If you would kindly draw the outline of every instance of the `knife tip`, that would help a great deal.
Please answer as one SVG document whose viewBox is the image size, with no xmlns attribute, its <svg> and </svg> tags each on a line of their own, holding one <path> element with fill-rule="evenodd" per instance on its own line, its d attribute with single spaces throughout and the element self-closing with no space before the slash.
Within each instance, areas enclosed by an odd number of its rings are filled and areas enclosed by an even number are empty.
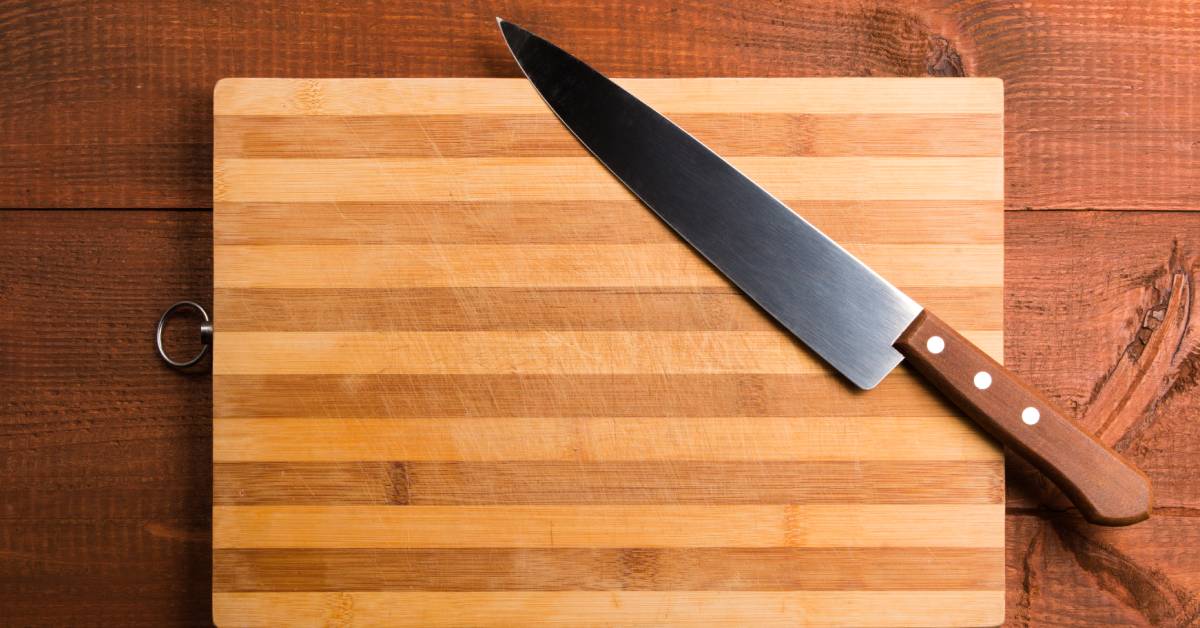
<svg viewBox="0 0 1200 628">
<path fill-rule="evenodd" d="M 523 30 L 520 27 L 505 19 L 498 16 L 495 18 L 498 26 L 503 32 L 507 33 L 511 30 Z"/>
<path fill-rule="evenodd" d="M 511 51 L 517 50 L 520 46 L 532 34 L 521 27 L 498 16 L 497 15 L 496 20 L 504 38 Z"/>
</svg>

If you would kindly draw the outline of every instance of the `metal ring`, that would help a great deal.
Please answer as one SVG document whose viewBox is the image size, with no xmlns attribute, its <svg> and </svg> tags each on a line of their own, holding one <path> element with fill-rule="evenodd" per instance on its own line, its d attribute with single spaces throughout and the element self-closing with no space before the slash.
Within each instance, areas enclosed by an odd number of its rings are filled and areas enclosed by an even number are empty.
<svg viewBox="0 0 1200 628">
<path fill-rule="evenodd" d="M 212 330 L 211 319 L 205 309 L 196 302 L 184 300 L 171 305 L 163 314 L 158 322 L 156 332 L 156 347 L 161 358 L 173 367 L 184 368 L 194 365 L 206 354 L 211 344 Z M 203 319 L 200 329 L 200 337 L 202 344 L 200 351 L 191 359 L 183 362 L 177 361 L 168 356 L 163 345 L 163 333 L 167 320 L 176 312 L 188 308 L 194 309 L 202 315 Z"/>
</svg>

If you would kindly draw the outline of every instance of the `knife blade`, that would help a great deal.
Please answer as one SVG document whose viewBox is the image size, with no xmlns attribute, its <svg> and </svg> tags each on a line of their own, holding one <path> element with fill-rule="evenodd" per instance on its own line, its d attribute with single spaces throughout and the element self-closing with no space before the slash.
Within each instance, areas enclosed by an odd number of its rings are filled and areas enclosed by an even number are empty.
<svg viewBox="0 0 1200 628">
<path fill-rule="evenodd" d="M 1149 516 L 1152 489 L 1146 476 L 1097 439 L 1081 430 L 1050 402 L 691 135 L 597 71 L 546 40 L 514 24 L 496 18 L 513 57 L 548 106 L 583 145 L 664 222 L 778 322 L 856 386 L 870 390 L 905 359 L 970 417 L 1049 476 L 1091 522 L 1113 525 L 1131 524 Z"/>
</svg>

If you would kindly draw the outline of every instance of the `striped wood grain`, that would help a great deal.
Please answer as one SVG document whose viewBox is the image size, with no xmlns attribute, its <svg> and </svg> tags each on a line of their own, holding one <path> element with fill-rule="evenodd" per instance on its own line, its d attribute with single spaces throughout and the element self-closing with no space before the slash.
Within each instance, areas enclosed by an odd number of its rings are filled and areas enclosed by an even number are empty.
<svg viewBox="0 0 1200 628">
<path fill-rule="evenodd" d="M 763 504 L 836 503 L 899 504 L 992 503 L 1003 493 L 1003 477 L 991 460 L 854 460 L 704 461 L 689 460 L 579 461 L 567 465 L 558 461 L 325 461 L 244 462 L 221 460 L 223 474 L 215 480 L 214 499 L 217 505 L 411 504 L 416 505 L 569 504 L 581 501 L 620 504 Z M 529 486 L 529 477 L 539 478 L 537 486 Z"/>
<path fill-rule="evenodd" d="M 830 504 L 680 505 L 575 504 L 569 505 L 406 506 L 316 505 L 214 507 L 213 548 L 455 548 L 526 547 L 613 548 L 636 547 L 981 547 L 1003 533 L 1003 504 L 900 505 L 860 504 Z"/>
<path fill-rule="evenodd" d="M 1002 548 L 929 548 L 918 554 L 907 548 L 849 548 L 781 547 L 759 548 L 555 548 L 319 549 L 226 549 L 214 577 L 219 590 L 234 582 L 243 591 L 327 591 L 368 590 L 417 591 L 568 591 L 572 590 L 721 591 L 772 591 L 919 590 L 933 588 L 968 591 L 1002 587 L 1001 569 L 980 570 L 975 563 L 1003 564 Z M 902 583 L 893 576 L 897 570 L 911 575 Z M 501 571 L 489 567 L 500 563 L 514 568 Z"/>
<path fill-rule="evenodd" d="M 790 626 L 877 626 L 914 625 L 934 627 L 974 626 L 998 623 L 994 591 L 961 591 L 936 588 L 929 590 L 882 591 L 851 590 L 837 591 L 727 591 L 723 590 L 675 591 L 616 590 L 612 591 L 481 591 L 216 592 L 212 598 L 221 615 L 236 618 L 236 626 L 273 627 L 288 623 L 296 625 L 387 627 L 396 626 L 449 627 L 490 625 L 625 626 L 711 626 L 715 625 Z"/>
<path fill-rule="evenodd" d="M 852 389 L 768 319 L 660 223 L 575 143 L 523 81 L 478 79 L 326 80 L 236 79 L 217 85 L 214 158 L 215 309 L 220 331 L 214 365 L 214 616 L 219 625 L 409 625 L 560 624 L 964 625 L 998 623 L 1003 616 L 1003 466 L 999 450 L 902 367 L 868 395 Z M 999 81 L 902 79 L 622 80 L 917 299 L 938 311 L 998 359 L 1002 351 L 1002 96 Z"/>
<path fill-rule="evenodd" d="M 673 460 L 677 461 L 860 460 L 864 450 L 872 451 L 871 460 L 989 460 L 995 455 L 990 442 L 977 438 L 975 428 L 962 422 L 939 430 L 953 415 L 926 417 L 768 417 L 747 420 L 743 417 L 666 417 L 479 418 L 395 419 L 233 418 L 217 419 L 214 431 L 215 461 L 379 461 L 402 460 L 439 461 L 490 461 L 519 460 L 573 462 L 588 461 Z"/>
</svg>

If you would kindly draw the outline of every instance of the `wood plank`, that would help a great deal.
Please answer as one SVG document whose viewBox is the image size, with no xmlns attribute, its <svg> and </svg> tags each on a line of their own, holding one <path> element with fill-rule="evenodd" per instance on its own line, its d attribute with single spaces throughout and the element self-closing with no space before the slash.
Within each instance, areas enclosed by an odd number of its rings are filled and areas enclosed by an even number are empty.
<svg viewBox="0 0 1200 628">
<path fill-rule="evenodd" d="M 627 330 L 650 331 L 778 331 L 778 324 L 738 291 L 724 287 L 704 287 L 652 292 L 634 288 L 572 289 L 433 287 L 416 289 L 396 288 L 370 289 L 324 288 L 216 288 L 214 298 L 223 304 L 221 330 L 230 332 L 377 331 L 606 331 Z M 908 295 L 960 329 L 998 330 L 1002 324 L 1001 287 L 928 288 L 909 290 Z"/>
<path fill-rule="evenodd" d="M 367 202 L 385 199 L 400 201 L 547 201 L 562 198 L 564 185 L 572 190 L 570 196 L 576 200 L 607 201 L 628 199 L 631 193 L 591 156 L 582 155 L 571 157 L 508 157 L 421 159 L 377 158 L 366 169 L 357 160 L 304 158 L 214 159 L 213 202 Z M 809 157 L 734 156 L 728 159 L 739 170 L 779 198 L 810 200 L 841 199 L 852 200 L 998 200 L 1003 198 L 1003 159 L 999 157 Z"/>
<path fill-rule="evenodd" d="M 215 158 L 426 158 L 578 156 L 582 148 L 566 128 L 542 111 L 527 113 L 498 113 L 490 112 L 419 114 L 407 111 L 402 115 L 267 116 L 219 115 L 214 117 Z M 1003 126 L 1001 114 L 866 114 L 844 113 L 816 115 L 791 111 L 784 113 L 730 113 L 726 112 L 670 114 L 673 121 L 685 129 L 696 129 L 696 137 L 723 156 L 1001 156 L 1002 145 L 992 140 Z"/>
<path fill-rule="evenodd" d="M 1153 118 L 1154 114 L 1133 116 L 1141 121 L 1126 129 L 1116 104 L 1125 98 L 1110 94 L 1082 102 L 1075 98 L 1065 98 L 1063 113 L 1072 118 L 1089 117 L 1101 107 L 1109 110 L 1101 123 L 1075 122 L 1083 127 L 1062 131 L 1053 123 L 1009 134 L 1009 151 L 1029 156 L 1016 162 L 1008 169 L 1008 206 L 1012 208 L 1050 208 L 1089 209 L 1102 204 L 1116 210 L 1194 211 L 1200 207 L 1200 195 L 1193 182 L 1200 179 L 1200 163 L 1194 157 L 1188 144 L 1179 142 L 1177 138 L 1195 136 L 1195 128 L 1187 122 Z M 1195 119 L 1195 105 L 1183 101 L 1169 105 Z M 1179 88 L 1180 93 L 1195 91 L 1200 77 L 1188 76 L 1191 85 Z M 1027 108 L 1039 108 L 1032 100 L 1040 97 L 1038 89 L 1031 89 Z M 1131 74 L 1120 81 L 1131 85 L 1144 81 L 1137 75 Z M 1160 103 L 1144 103 L 1151 108 L 1160 108 Z M 1174 100 L 1169 94 L 1159 102 Z M 1190 54 L 1200 53 L 1198 44 Z M 1119 199 L 1119 204 L 1108 199 Z"/>
<path fill-rule="evenodd" d="M 296 203 L 249 203 L 221 202 L 221 219 L 214 224 L 214 240 L 217 245 L 310 243 L 315 244 L 659 244 L 676 242 L 677 237 L 639 201 L 632 199 L 584 202 L 567 199 L 551 201 L 456 201 Z M 909 244 L 1001 244 L 1003 214 L 1000 200 L 969 201 L 946 199 L 911 201 L 883 200 L 863 201 L 783 199 L 786 204 L 831 237 L 842 243 Z"/>
<path fill-rule="evenodd" d="M 897 548 L 761 548 L 607 549 L 536 548 L 530 549 L 366 549 L 218 549 L 213 591 L 508 591 L 783 591 L 1002 590 L 1004 551 L 998 548 L 925 548 L 919 553 Z M 972 565 L 992 563 L 995 569 L 980 570 Z"/>
<path fill-rule="evenodd" d="M 859 503 L 893 504 L 946 503 L 997 503 L 1003 499 L 1003 464 L 999 461 L 879 461 L 875 460 L 774 462 L 635 461 L 631 462 L 505 462 L 217 462 L 214 469 L 214 505 L 410 504 L 415 505 L 554 504 L 588 503 L 605 504 L 756 504 Z"/>
<path fill-rule="evenodd" d="M 1156 513 L 1151 526 L 1127 528 L 1102 540 L 1092 536 L 1099 530 L 1069 515 L 1051 520 L 1026 512 L 1008 515 L 1008 622 L 1019 625 L 1037 622 L 1067 626 L 1113 625 L 1117 626 L 1184 625 L 1198 612 L 1189 592 L 1196 590 L 1195 552 L 1177 551 L 1198 541 L 1194 516 Z M 1022 585 L 1027 573 L 1031 583 Z"/>
<path fill-rule="evenodd" d="M 221 610 L 216 616 L 217 623 L 235 621 L 242 626 L 278 626 L 280 612 L 288 625 L 414 626 L 509 625 L 542 622 L 552 625 L 601 626 L 615 622 L 625 625 L 738 625 L 747 618 L 759 626 L 792 626 L 798 616 L 811 626 L 835 626 L 847 621 L 864 627 L 922 623 L 933 626 L 993 625 L 1001 621 L 1003 596 L 998 591 L 842 592 L 669 592 L 461 592 L 250 593 L 234 592 L 213 594 Z M 923 608 L 926 604 L 945 610 L 930 624 Z"/>
<path fill-rule="evenodd" d="M 1018 466 L 1011 474 L 1008 575 L 1010 617 L 1014 623 L 1044 623 L 1068 626 L 1119 625 L 1184 625 L 1195 622 L 1198 611 L 1194 601 L 1200 585 L 1194 553 L 1177 549 L 1195 547 L 1200 490 L 1195 465 L 1200 458 L 1196 367 L 1198 356 L 1194 300 L 1200 275 L 1200 221 L 1197 214 L 1072 212 L 1009 214 L 1006 229 L 1010 252 L 1006 288 L 1009 363 L 1063 406 L 1072 409 L 1079 422 L 1122 450 L 1150 475 L 1156 491 L 1156 512 L 1147 524 L 1108 532 L 1037 506 L 1055 498 L 1034 480 L 1026 479 Z M 1081 267 L 1090 280 L 1080 285 Z"/>
<path fill-rule="evenodd" d="M 900 393 L 920 385 L 917 375 L 901 365 L 874 390 L 880 394 L 865 394 L 841 384 L 840 376 L 827 372 L 805 375 L 735 374 L 583 375 L 488 374 L 484 375 L 214 375 L 214 418 L 267 417 L 365 418 L 385 416 L 399 418 L 470 417 L 642 417 L 739 416 L 748 417 L 829 416 L 886 416 L 901 417 L 944 416 L 956 412 L 935 394 L 912 399 Z"/>
<path fill-rule="evenodd" d="M 810 505 L 727 505 L 723 506 L 663 505 L 341 506 L 214 506 L 213 548 L 447 548 L 560 547 L 596 548 L 657 547 L 1003 547 L 1003 506 L 998 504 L 912 505 L 818 504 Z"/>
<path fill-rule="evenodd" d="M 117 625 L 152 628 L 206 620 L 210 613 L 212 467 L 211 462 L 211 375 L 202 371 L 186 377 L 163 367 L 154 355 L 149 331 L 172 296 L 190 295 L 208 304 L 211 299 L 211 217 L 207 212 L 81 211 L 44 212 L 0 210 L 0 508 L 0 624 L 27 626 Z M 167 336 L 177 351 L 193 349 L 194 338 Z"/>
<path fill-rule="evenodd" d="M 269 288 L 319 288 L 332 285 L 348 288 L 460 287 L 532 287 L 549 288 L 582 287 L 663 288 L 730 287 L 729 282 L 683 242 L 634 245 L 470 245 L 448 244 L 422 245 L 226 245 L 214 247 L 216 287 Z M 1002 253 L 999 245 L 847 244 L 847 249 L 866 264 L 881 267 L 893 283 L 901 289 L 923 286 L 964 287 L 1001 286 L 1002 269 L 990 263 Z"/>
<path fill-rule="evenodd" d="M 218 462 L 255 461 L 389 461 L 394 460 L 469 461 L 536 460 L 561 461 L 620 460 L 855 460 L 864 457 L 886 460 L 994 460 L 998 447 L 968 422 L 951 413 L 927 417 L 771 417 L 749 420 L 739 417 L 679 417 L 483 418 L 394 419 L 234 418 L 213 419 L 214 460 Z"/>
<path fill-rule="evenodd" d="M 935 79 L 859 78 L 737 78 L 728 80 L 729 89 L 716 90 L 702 82 L 665 78 L 617 78 L 617 83 L 657 110 L 667 114 L 747 113 L 874 114 L 994 114 L 1003 94 L 1003 84 L 999 80 L 963 82 L 951 85 Z M 520 79 L 414 79 L 400 83 L 383 83 L 367 79 L 252 79 L 230 78 L 219 81 L 214 89 L 215 116 L 337 116 L 354 115 L 397 116 L 450 114 L 473 115 L 545 113 L 544 105 L 529 83 Z M 929 99 L 923 89 L 935 89 L 945 98 Z M 437 96 L 430 99 L 431 90 L 436 90 Z"/>
<path fill-rule="evenodd" d="M 476 375 L 503 373 L 540 374 L 598 374 L 715 373 L 810 374 L 826 372 L 830 368 L 791 337 L 778 332 L 661 332 L 657 331 L 587 332 L 548 331 L 540 332 L 224 332 L 220 352 L 214 357 L 214 372 L 223 375 L 348 374 L 431 374 Z M 995 331 L 967 331 L 964 336 L 994 357 L 1002 354 L 1002 334 Z"/>
</svg>

